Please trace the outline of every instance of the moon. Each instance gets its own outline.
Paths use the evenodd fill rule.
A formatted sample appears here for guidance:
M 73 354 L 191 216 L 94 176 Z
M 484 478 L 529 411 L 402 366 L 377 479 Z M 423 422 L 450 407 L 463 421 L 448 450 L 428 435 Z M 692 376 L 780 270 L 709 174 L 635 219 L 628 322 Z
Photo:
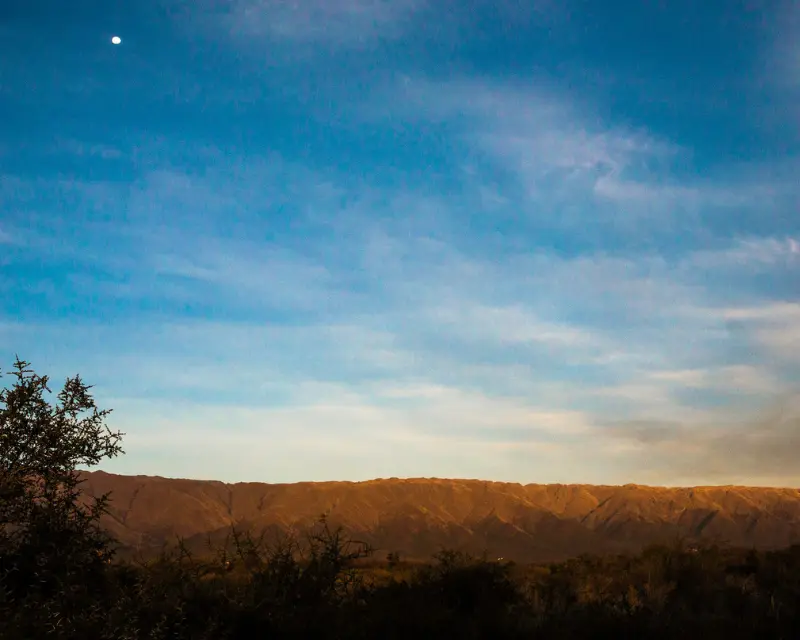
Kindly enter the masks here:
M 121 38 L 117 36 L 113 36 L 111 39 L 111 41 L 114 45 L 118 45 L 122 42 Z

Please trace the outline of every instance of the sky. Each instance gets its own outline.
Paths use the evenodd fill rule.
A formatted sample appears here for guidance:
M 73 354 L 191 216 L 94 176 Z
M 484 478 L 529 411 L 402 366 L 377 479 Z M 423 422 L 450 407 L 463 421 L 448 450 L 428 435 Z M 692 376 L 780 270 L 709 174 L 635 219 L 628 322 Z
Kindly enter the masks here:
M 59 386 L 67 376 L 80 374 L 123 437 L 125 455 L 100 465 L 109 472 L 242 481 L 361 480 L 382 477 L 457 477 L 515 482 L 798 485 L 800 471 L 800 5 L 789 1 L 727 0 L 657 2 L 564 0 L 136 0 L 9 0 L 0 9 L 0 365 L 7 372 L 17 354 Z

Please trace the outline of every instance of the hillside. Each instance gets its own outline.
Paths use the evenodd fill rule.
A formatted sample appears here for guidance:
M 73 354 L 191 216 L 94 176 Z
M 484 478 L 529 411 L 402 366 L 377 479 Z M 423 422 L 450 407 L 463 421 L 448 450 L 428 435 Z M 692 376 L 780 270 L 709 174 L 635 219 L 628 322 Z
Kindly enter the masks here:
M 523 562 L 559 560 L 584 553 L 634 552 L 651 543 L 668 541 L 679 535 L 691 540 L 716 540 L 738 546 L 776 548 L 800 542 L 800 491 L 794 489 L 735 487 L 662 488 L 633 485 L 618 486 L 514 484 L 473 480 L 419 479 L 382 479 L 363 482 L 333 482 L 282 484 L 248 483 L 227 484 L 220 482 L 140 476 L 123 476 L 97 472 L 86 473 L 85 492 L 94 496 L 112 490 L 111 513 L 103 523 L 124 545 L 148 549 L 182 536 L 196 546 L 209 536 L 220 541 L 233 525 L 274 532 L 306 528 L 325 512 L 333 525 L 342 525 L 349 534 L 374 545 L 379 554 L 394 550 L 409 558 L 426 558 L 444 546 L 479 552 Z

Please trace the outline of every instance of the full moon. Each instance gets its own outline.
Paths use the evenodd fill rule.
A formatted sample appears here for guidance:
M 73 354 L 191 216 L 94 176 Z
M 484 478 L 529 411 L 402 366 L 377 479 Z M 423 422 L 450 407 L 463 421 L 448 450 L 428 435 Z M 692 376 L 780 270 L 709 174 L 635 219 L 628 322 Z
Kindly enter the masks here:
M 116 36 L 114 36 L 111 38 L 111 42 L 116 45 L 122 44 L 121 43 L 122 41 L 120 37 Z

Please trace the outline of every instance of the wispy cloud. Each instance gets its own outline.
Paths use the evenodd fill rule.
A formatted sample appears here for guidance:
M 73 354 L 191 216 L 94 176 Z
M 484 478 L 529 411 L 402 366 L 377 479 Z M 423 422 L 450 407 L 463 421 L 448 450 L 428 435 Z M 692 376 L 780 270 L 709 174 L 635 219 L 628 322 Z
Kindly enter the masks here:
M 667 141 L 657 139 L 644 132 L 605 126 L 597 122 L 580 105 L 571 102 L 556 90 L 547 86 L 525 86 L 470 79 L 441 82 L 409 77 L 377 96 L 375 106 L 367 108 L 365 115 L 372 118 L 392 114 L 412 121 L 421 120 L 458 122 L 460 118 L 467 118 L 461 131 L 465 141 L 477 145 L 498 159 L 526 180 L 526 185 L 532 194 L 547 185 L 553 186 L 554 178 L 576 182 L 587 179 L 593 184 L 604 177 L 619 175 L 627 169 L 656 160 L 667 162 L 682 150 Z
M 184 283 L 193 289 L 207 292 L 221 302 L 251 308 L 279 308 L 284 311 L 293 310 L 331 309 L 335 304 L 343 304 L 356 297 L 341 285 L 337 287 L 333 277 L 324 265 L 312 261 L 306 256 L 276 246 L 262 245 L 250 245 L 244 241 L 235 243 L 204 240 L 200 246 L 192 246 L 191 256 L 172 253 L 151 255 L 152 269 L 158 277 Z
M 8 231 L 0 227 L 0 245 L 5 244 L 10 244 L 14 243 L 14 236 Z
M 187 318 L 179 322 L 163 313 L 141 314 L 115 325 L 50 321 L 4 333 L 3 343 L 65 376 L 76 366 L 118 410 L 122 426 L 130 430 L 132 461 L 151 454 L 167 428 L 187 439 L 195 428 L 209 437 L 227 421 L 236 434 L 250 434 L 253 450 L 279 441 L 288 449 L 311 437 L 338 456 L 353 456 L 349 441 L 380 458 L 383 448 L 440 446 L 475 457 L 481 442 L 511 460 L 525 447 L 538 462 L 584 456 L 629 438 L 608 440 L 604 421 L 671 421 L 685 429 L 709 429 L 738 409 L 787 390 L 771 351 L 753 351 L 749 345 L 790 337 L 798 316 L 794 303 L 761 304 L 742 297 L 740 306 L 708 308 L 708 289 L 690 279 L 694 268 L 728 275 L 755 266 L 769 270 L 788 268 L 795 251 L 790 240 L 734 241 L 671 261 L 652 254 L 620 258 L 601 253 L 566 256 L 545 248 L 483 257 L 469 254 L 439 225 L 435 239 L 413 208 L 430 206 L 423 196 L 401 200 L 411 222 L 398 227 L 386 213 L 394 206 L 388 194 L 366 207 L 364 199 L 340 198 L 358 185 L 303 190 L 302 185 L 327 184 L 324 179 L 285 169 L 239 173 L 209 197 L 217 178 L 212 170 L 205 179 L 158 173 L 140 182 L 150 193 L 127 190 L 128 216 L 137 223 L 126 232 L 138 261 L 123 261 L 126 280 L 114 294 L 121 301 L 163 300 L 163 304 L 199 305 L 218 319 Z M 295 204 L 310 213 L 295 220 L 313 230 L 300 244 L 259 242 L 231 227 L 220 234 L 208 218 L 191 230 L 182 220 L 138 210 L 153 198 L 165 211 L 223 211 L 235 206 L 245 218 L 260 199 L 249 196 L 257 182 L 268 192 L 276 178 L 301 196 Z M 707 396 L 733 392 L 742 396 L 723 411 L 707 405 Z M 84 276 L 81 287 L 88 292 L 102 291 L 99 281 Z M 331 238 L 347 238 L 346 251 L 331 251 Z M 441 217 L 448 217 L 447 201 L 435 201 Z M 58 357 L 40 345 L 61 344 Z M 319 225 L 319 220 L 338 219 L 334 226 Z M 640 430 L 636 438 L 659 439 Z M 730 322 L 742 324 L 732 335 Z
M 774 395 L 784 391 L 783 382 L 764 367 L 744 364 L 713 368 L 704 368 L 658 371 L 652 372 L 649 377 L 653 380 L 699 389 L 713 389 L 730 390 L 742 393 L 754 393 Z
M 547 82 L 521 84 L 476 78 L 438 82 L 408 75 L 393 86 L 383 90 L 361 111 L 366 120 L 395 119 L 443 123 L 460 134 L 460 153 L 488 160 L 496 171 L 515 180 L 515 188 L 509 188 L 507 180 L 502 191 L 533 217 L 552 227 L 566 227 L 578 232 L 582 229 L 604 227 L 617 233 L 643 237 L 684 227 L 701 233 L 706 223 L 725 224 L 726 216 L 720 213 L 717 220 L 708 212 L 775 208 L 780 199 L 796 191 L 792 181 L 771 178 L 752 168 L 743 176 L 740 171 L 726 175 L 707 176 L 689 175 L 686 169 L 694 162 L 692 150 L 648 131 L 606 122 L 593 111 L 591 103 L 581 102 Z
M 693 424 L 663 421 L 631 421 L 608 425 L 609 434 L 626 440 L 648 460 L 649 469 L 639 469 L 639 474 L 662 484 L 665 477 L 672 477 L 675 484 L 711 483 L 783 485 L 795 485 L 800 478 L 795 462 L 800 446 L 800 407 L 797 394 L 786 394 L 756 410 L 752 410 L 726 420 L 707 419 Z
M 749 332 L 755 345 L 761 347 L 768 356 L 776 361 L 784 361 L 796 363 L 800 362 L 799 350 L 800 344 L 800 304 L 793 302 L 775 302 L 777 303 L 748 307 L 721 309 L 723 317 L 732 322 L 738 323 L 740 330 Z
M 748 238 L 738 238 L 723 249 L 703 250 L 695 251 L 691 257 L 690 268 L 707 269 L 758 269 L 779 267 L 788 268 L 800 267 L 800 241 L 792 237 L 779 238 L 771 237 L 760 237 Z
M 769 67 L 768 77 L 781 87 L 794 90 L 800 88 L 800 46 L 797 41 L 800 36 L 800 11 L 794 2 L 781 2 L 772 17 L 773 33 L 777 35 L 766 57 L 766 63 Z
M 256 38 L 267 37 L 280 41 L 298 44 L 331 44 L 339 46 L 359 46 L 376 39 L 393 39 L 403 35 L 412 23 L 416 13 L 424 11 L 427 5 L 424 0 L 344 0 L 336 2 L 327 2 L 320 0 L 304 0 L 281 2 L 270 0 L 234 0 L 220 16 L 232 35 Z
M 111 145 L 100 143 L 87 143 L 80 140 L 69 138 L 61 138 L 56 141 L 52 148 L 52 153 L 63 153 L 81 157 L 94 157 L 106 160 L 118 159 L 123 156 L 123 151 Z

